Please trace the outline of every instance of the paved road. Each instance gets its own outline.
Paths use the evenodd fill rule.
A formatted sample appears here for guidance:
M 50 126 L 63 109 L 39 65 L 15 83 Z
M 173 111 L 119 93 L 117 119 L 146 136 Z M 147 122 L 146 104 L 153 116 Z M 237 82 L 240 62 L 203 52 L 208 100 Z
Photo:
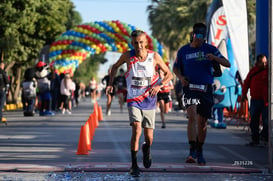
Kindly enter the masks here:
M 85 123 L 93 112 L 93 106 L 88 98 L 86 101 L 81 101 L 78 107 L 73 109 L 72 115 L 63 115 L 59 113 L 52 117 L 41 117 L 37 115 L 33 117 L 23 117 L 23 113 L 19 111 L 5 112 L 4 114 L 8 121 L 8 126 L 0 125 L 0 180 L 131 180 L 182 180 L 180 179 L 192 180 L 272 180 L 273 176 L 267 172 L 268 165 L 267 154 L 268 156 L 267 147 L 248 147 L 244 145 L 249 141 L 249 133 L 242 126 L 238 127 L 230 125 L 225 129 L 216 129 L 208 127 L 208 133 L 206 143 L 204 147 L 204 155 L 207 161 L 207 166 L 199 166 L 195 164 L 188 164 L 184 163 L 186 157 L 188 153 L 188 148 L 186 130 L 186 118 L 184 113 L 180 112 L 170 112 L 167 116 L 167 128 L 162 130 L 159 115 L 157 113 L 156 122 L 156 127 L 152 149 L 153 159 L 153 166 L 149 169 L 145 169 L 141 164 L 142 152 L 138 154 L 139 165 L 143 175 L 139 178 L 131 178 L 127 171 L 130 166 L 130 157 L 129 142 L 131 134 L 131 128 L 129 127 L 127 109 L 122 113 L 120 113 L 116 98 L 113 103 L 111 116 L 107 116 L 103 113 L 103 121 L 100 121 L 92 141 L 92 149 L 88 155 L 76 155 L 81 127 Z M 106 99 L 102 98 L 97 102 L 102 108 L 104 113 Z

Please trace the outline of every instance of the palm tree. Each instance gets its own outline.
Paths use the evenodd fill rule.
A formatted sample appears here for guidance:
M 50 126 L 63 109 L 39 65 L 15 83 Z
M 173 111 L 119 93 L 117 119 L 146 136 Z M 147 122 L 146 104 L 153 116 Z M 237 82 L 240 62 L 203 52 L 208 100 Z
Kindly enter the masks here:
M 205 22 L 205 19 L 208 6 L 211 2 L 207 0 L 171 0 L 173 1 L 167 0 L 152 0 L 152 4 L 147 7 L 149 24 L 151 24 L 152 35 L 160 41 L 164 45 L 169 49 L 170 53 L 170 59 L 173 60 L 173 54 L 180 46 L 189 42 L 190 38 L 190 33 L 192 29 L 193 24 L 197 22 Z

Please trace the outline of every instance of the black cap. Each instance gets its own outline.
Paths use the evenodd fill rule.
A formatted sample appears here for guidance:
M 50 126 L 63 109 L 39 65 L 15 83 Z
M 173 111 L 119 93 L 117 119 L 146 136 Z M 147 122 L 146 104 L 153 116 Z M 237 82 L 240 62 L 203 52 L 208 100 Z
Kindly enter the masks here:
M 205 37 L 206 33 L 206 25 L 202 23 L 196 23 L 195 25 L 194 23 L 193 29 L 193 33 L 196 34 L 203 34 Z

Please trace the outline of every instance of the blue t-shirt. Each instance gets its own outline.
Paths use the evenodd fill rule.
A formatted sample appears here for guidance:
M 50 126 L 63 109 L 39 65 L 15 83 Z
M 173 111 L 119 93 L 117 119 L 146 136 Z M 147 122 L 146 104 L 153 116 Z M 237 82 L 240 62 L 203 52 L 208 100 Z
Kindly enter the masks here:
M 173 66 L 181 70 L 182 75 L 188 78 L 190 83 L 197 84 L 212 84 L 214 79 L 213 74 L 213 70 L 212 61 L 205 56 L 209 53 L 211 53 L 218 57 L 223 58 L 224 58 L 222 54 L 220 52 L 215 46 L 205 43 L 203 43 L 201 47 L 196 48 L 190 47 L 190 43 L 180 48 L 178 51 L 176 60 Z

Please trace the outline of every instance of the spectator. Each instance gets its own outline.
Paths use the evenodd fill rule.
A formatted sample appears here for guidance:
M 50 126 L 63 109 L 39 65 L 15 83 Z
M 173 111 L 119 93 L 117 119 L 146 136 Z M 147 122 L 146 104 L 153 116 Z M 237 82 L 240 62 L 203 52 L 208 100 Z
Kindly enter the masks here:
M 2 109 L 3 111 L 4 104 L 6 100 L 6 96 L 8 92 L 9 86 L 9 80 L 7 75 L 5 71 L 5 63 L 2 61 L 0 61 L 0 120 L 3 122 L 7 121 L 5 120 L 7 119 L 3 117 Z
M 75 80 L 74 84 L 75 82 L 75 86 L 74 97 L 75 103 L 76 105 L 74 106 L 78 107 L 79 103 L 80 91 L 80 82 L 77 80 Z
M 55 72 L 55 68 L 53 66 L 49 69 L 51 70 L 49 74 L 50 86 L 50 94 L 51 92 L 52 102 L 51 107 L 52 111 L 58 111 L 58 106 L 60 103 L 60 86 L 61 80 L 59 75 Z
M 39 106 L 39 112 L 40 116 L 51 116 L 55 115 L 51 110 L 52 99 L 50 90 L 51 84 L 51 83 L 48 76 L 49 76 L 49 67 L 45 62 L 39 61 L 36 65 L 36 79 L 38 84 L 38 88 Z
M 242 92 L 242 99 L 243 101 L 247 99 L 247 93 L 250 88 L 250 94 L 251 98 L 250 103 L 250 114 L 251 122 L 250 120 L 251 135 L 251 141 L 246 145 L 251 146 L 256 146 L 259 144 L 260 140 L 268 142 L 268 71 L 267 58 L 264 54 L 259 54 L 257 57 L 256 63 L 254 67 L 250 69 L 249 73 L 248 73 L 246 78 L 243 83 Z M 260 134 L 259 132 L 260 118 L 260 117 L 262 117 L 262 124 L 263 128 Z
M 35 112 L 34 106 L 35 107 L 36 96 L 37 86 L 37 82 L 35 78 L 35 72 L 34 68 L 27 68 L 24 75 L 24 80 L 21 85 L 22 89 L 22 101 L 24 113 L 24 116 L 34 116 Z
M 62 114 L 65 114 L 67 112 L 69 114 L 71 114 L 71 110 L 72 108 L 71 103 L 73 96 L 73 92 L 75 89 L 75 84 L 72 80 L 70 74 L 71 73 L 65 73 L 65 75 L 61 82 L 61 86 L 60 89 L 61 93 L 61 97 L 63 105 L 62 110 Z

